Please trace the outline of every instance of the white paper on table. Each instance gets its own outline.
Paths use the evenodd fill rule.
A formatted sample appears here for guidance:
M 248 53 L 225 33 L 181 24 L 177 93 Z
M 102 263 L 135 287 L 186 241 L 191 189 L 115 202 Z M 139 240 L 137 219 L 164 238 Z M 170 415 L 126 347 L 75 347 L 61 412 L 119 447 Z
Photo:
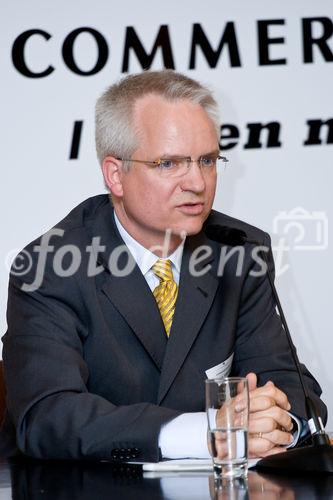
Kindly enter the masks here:
M 167 460 L 155 463 L 142 463 L 144 473 L 145 472 L 154 472 L 156 471 L 163 472 L 180 471 L 178 472 L 197 471 L 212 471 L 213 467 L 211 459 L 176 459 L 174 460 Z M 248 467 L 252 468 L 255 466 L 259 459 L 249 459 L 248 463 Z

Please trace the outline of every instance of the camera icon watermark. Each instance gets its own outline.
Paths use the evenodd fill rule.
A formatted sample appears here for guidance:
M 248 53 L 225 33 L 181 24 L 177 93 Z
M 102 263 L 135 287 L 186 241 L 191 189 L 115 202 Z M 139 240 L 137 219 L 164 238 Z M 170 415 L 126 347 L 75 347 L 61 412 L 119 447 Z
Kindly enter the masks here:
M 279 212 L 273 220 L 273 233 L 277 234 L 285 238 L 287 244 L 285 247 L 286 250 L 298 250 L 303 251 L 316 250 L 326 250 L 328 247 L 328 219 L 325 211 L 318 211 L 310 212 L 301 207 L 298 207 L 288 212 L 284 211 Z
M 289 268 L 289 264 L 285 263 L 284 259 L 286 252 L 295 251 L 325 251 L 328 247 L 328 219 L 325 211 L 316 211 L 310 212 L 300 206 L 288 211 L 281 211 L 274 217 L 272 231 L 276 243 L 273 247 L 274 259 L 275 259 L 276 277 L 283 275 Z

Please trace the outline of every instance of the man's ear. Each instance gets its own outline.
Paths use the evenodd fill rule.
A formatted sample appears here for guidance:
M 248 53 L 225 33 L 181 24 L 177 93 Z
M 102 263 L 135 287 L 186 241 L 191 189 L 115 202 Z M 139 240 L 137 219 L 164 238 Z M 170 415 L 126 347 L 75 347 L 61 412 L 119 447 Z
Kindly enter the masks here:
M 121 197 L 123 195 L 122 176 L 122 172 L 121 167 L 122 161 L 115 158 L 111 156 L 107 156 L 103 161 L 102 165 L 102 169 L 105 183 L 111 191 L 111 194 L 117 197 Z

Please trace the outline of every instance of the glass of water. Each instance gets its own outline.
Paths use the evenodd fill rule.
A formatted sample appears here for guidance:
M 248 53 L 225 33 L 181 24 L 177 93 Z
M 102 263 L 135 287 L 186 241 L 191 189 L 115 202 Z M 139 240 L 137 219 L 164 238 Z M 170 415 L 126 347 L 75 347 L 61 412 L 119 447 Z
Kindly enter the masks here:
M 247 440 L 249 412 L 249 397 L 248 382 L 246 378 L 236 377 L 224 377 L 222 378 L 206 380 L 206 409 L 208 421 L 208 445 L 213 460 L 214 472 L 216 477 L 234 478 L 247 476 L 248 450 Z

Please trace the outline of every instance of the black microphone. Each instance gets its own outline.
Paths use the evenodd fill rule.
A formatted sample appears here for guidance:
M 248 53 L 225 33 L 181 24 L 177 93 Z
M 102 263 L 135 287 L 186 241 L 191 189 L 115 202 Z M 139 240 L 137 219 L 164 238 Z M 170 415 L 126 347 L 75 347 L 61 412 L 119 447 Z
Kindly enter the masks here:
M 205 227 L 205 232 L 206 236 L 210 239 L 226 245 L 233 246 L 244 246 L 247 241 L 247 236 L 245 232 L 241 230 L 235 228 L 231 228 L 226 226 L 221 226 L 216 224 L 212 224 Z
M 247 243 L 261 247 L 258 254 L 265 263 L 267 275 L 274 298 L 288 342 L 301 385 L 304 396 L 309 428 L 311 433 L 312 441 L 312 445 L 288 450 L 288 452 L 266 457 L 262 459 L 256 464 L 256 468 L 268 471 L 279 469 L 285 471 L 297 473 L 306 471 L 316 473 L 333 473 L 333 448 L 330 444 L 330 440 L 324 429 L 321 419 L 309 394 L 304 379 L 300 364 L 283 311 L 269 266 L 266 253 L 262 248 L 262 243 L 248 238 L 246 233 L 242 230 L 225 226 L 215 225 L 205 226 L 205 235 L 210 239 L 229 246 L 243 246 Z

